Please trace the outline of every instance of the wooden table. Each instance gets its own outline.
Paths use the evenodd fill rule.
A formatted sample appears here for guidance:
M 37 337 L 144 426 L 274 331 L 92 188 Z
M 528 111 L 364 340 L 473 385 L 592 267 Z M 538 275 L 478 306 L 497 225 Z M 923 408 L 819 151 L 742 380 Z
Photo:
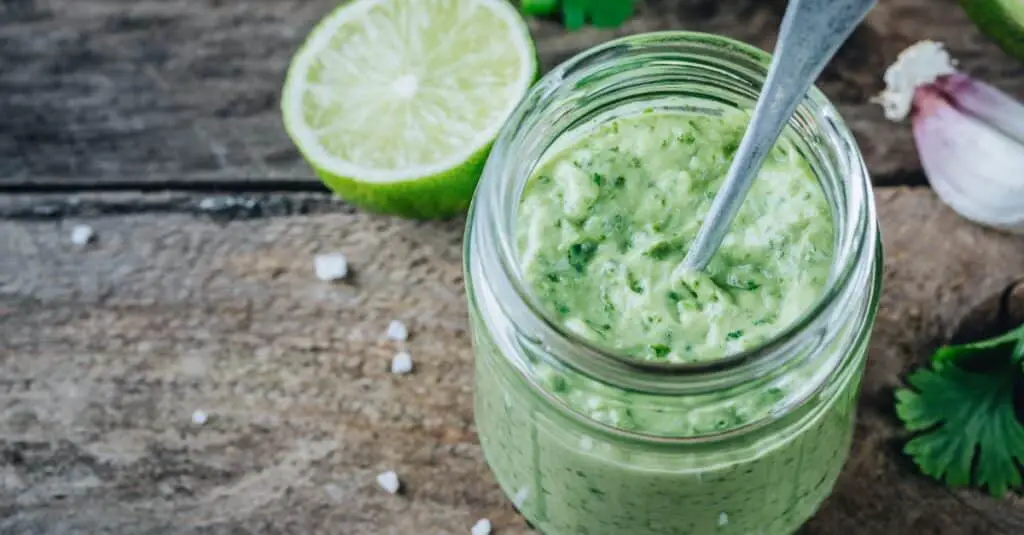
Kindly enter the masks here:
M 470 348 L 460 266 L 462 222 L 417 223 L 362 213 L 324 194 L 284 135 L 276 108 L 287 59 L 315 20 L 335 3 L 328 0 L 10 0 L 0 4 L 0 533 L 243 533 L 464 534 L 478 517 L 490 517 L 500 535 L 529 532 L 496 486 L 482 459 L 472 423 Z M 907 126 L 887 123 L 867 98 L 881 88 L 880 73 L 902 48 L 926 36 L 947 42 L 965 70 L 1024 97 L 1024 70 L 976 33 L 952 0 L 883 0 L 824 75 L 821 84 L 858 135 L 875 178 L 886 251 L 885 289 L 865 380 L 853 454 L 833 496 L 804 534 L 1024 534 L 1024 504 L 1018 496 L 995 500 L 972 491 L 952 492 L 921 475 L 899 451 L 905 439 L 892 413 L 892 388 L 982 304 L 1024 275 L 1024 240 L 980 229 L 950 212 L 925 185 Z M 622 30 L 564 33 L 552 22 L 533 22 L 545 68 L 615 34 L 682 27 L 724 33 L 770 48 L 784 2 L 755 0 L 648 1 Z M 397 378 L 386 371 L 396 346 L 383 337 L 392 318 L 408 322 L 417 373 Z M 355 273 L 350 284 L 326 285 L 312 275 L 312 255 L 338 249 L 348 256 Z M 404 495 L 388 496 L 375 487 L 374 475 L 388 468 L 402 475 Z M 97 242 L 82 249 L 69 244 L 69 228 L 82 221 L 96 228 Z M 205 426 L 190 423 L 195 409 L 211 414 Z

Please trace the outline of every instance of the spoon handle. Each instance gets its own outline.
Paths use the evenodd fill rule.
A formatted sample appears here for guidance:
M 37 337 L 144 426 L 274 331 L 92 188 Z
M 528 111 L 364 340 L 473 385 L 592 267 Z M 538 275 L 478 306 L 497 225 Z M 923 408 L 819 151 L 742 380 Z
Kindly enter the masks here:
M 790 0 L 782 22 L 779 37 L 765 83 L 746 132 L 736 152 L 726 179 L 718 192 L 698 233 L 680 267 L 691 272 L 703 270 L 719 247 L 765 159 L 808 91 L 825 66 L 878 0 Z

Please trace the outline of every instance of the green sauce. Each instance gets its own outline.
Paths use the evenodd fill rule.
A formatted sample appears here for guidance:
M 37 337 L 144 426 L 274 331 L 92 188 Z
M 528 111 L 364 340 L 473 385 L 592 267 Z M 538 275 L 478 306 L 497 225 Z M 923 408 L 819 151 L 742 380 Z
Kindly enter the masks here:
M 685 276 L 676 270 L 709 208 L 744 131 L 749 115 L 737 112 L 721 117 L 651 113 L 620 117 L 552 149 L 525 186 L 516 224 L 516 244 L 525 278 L 539 302 L 562 327 L 595 344 L 640 360 L 672 362 L 711 361 L 760 344 L 798 320 L 821 296 L 830 275 L 835 237 L 828 201 L 806 162 L 788 142 L 782 141 L 769 156 L 727 237 L 705 273 Z M 805 403 L 785 425 L 744 432 L 705 444 L 666 444 L 640 437 L 690 437 L 711 435 L 774 418 L 787 400 L 797 400 L 819 370 L 812 367 L 758 387 L 689 396 L 656 395 L 620 389 L 542 360 L 523 362 L 523 374 L 501 353 L 476 310 L 472 315 L 477 353 L 475 411 L 482 449 L 500 484 L 519 509 L 547 535 L 667 535 L 672 534 L 775 535 L 792 533 L 811 515 L 830 492 L 849 451 L 856 394 L 866 346 L 827 348 L 850 355 L 855 364 L 833 383 L 832 390 Z M 576 420 L 586 417 L 616 431 L 599 431 Z
M 821 295 L 828 278 L 832 260 L 834 232 L 827 200 L 805 161 L 790 144 L 783 142 L 772 151 L 723 243 L 703 274 L 684 273 L 677 269 L 711 205 L 745 129 L 747 115 L 739 112 L 720 118 L 664 113 L 635 115 L 614 120 L 547 159 L 530 179 L 523 194 L 517 226 L 517 244 L 525 277 L 542 303 L 564 327 L 592 342 L 643 360 L 677 362 L 707 361 L 758 346 L 801 317 Z

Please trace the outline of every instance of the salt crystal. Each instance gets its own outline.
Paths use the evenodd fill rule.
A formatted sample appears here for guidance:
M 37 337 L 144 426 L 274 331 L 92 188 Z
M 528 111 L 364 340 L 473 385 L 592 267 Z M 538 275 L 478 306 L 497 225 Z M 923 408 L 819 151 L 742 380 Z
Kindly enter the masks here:
M 392 320 L 389 324 L 387 330 L 387 336 L 390 340 L 397 341 L 406 341 L 408 338 L 408 332 L 407 328 L 403 322 L 396 320 Z
M 337 502 L 340 502 L 344 500 L 345 496 L 343 489 L 337 485 L 333 483 L 329 483 L 323 487 L 326 494 L 333 500 Z
M 192 420 L 193 424 L 198 425 L 202 425 L 206 423 L 208 419 L 208 415 L 205 411 L 199 410 L 195 410 L 192 415 Z
M 396 494 L 400 488 L 400 482 L 397 475 L 394 471 L 387 471 L 377 475 L 376 480 L 379 486 L 387 492 L 391 494 Z
M 315 256 L 315 269 L 316 275 L 320 280 L 329 282 L 343 279 L 348 273 L 348 266 L 346 257 L 340 253 L 329 253 Z
M 492 528 L 492 526 L 489 520 L 485 518 L 477 521 L 471 529 L 471 535 L 490 535 Z
M 393 374 L 402 375 L 410 373 L 413 368 L 413 362 L 409 353 L 403 352 L 399 352 L 393 358 L 391 364 L 391 373 Z
M 528 498 L 530 493 L 530 487 L 521 487 L 516 493 L 513 499 L 513 503 L 515 507 L 521 509 L 525 502 Z
M 94 237 L 94 232 L 91 226 L 85 225 L 76 225 L 72 228 L 71 235 L 71 240 L 75 245 L 82 246 L 86 245 L 91 242 Z
M 728 517 L 727 513 L 723 512 L 721 512 L 719 516 L 718 523 L 719 526 L 724 526 L 729 523 L 728 522 Z

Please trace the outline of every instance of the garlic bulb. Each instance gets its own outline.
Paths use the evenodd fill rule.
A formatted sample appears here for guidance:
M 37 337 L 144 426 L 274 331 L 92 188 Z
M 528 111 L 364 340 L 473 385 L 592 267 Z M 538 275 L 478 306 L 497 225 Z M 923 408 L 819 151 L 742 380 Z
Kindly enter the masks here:
M 911 116 L 915 141 L 924 171 L 937 195 L 962 216 L 980 224 L 1013 232 L 1024 233 L 1024 105 L 992 86 L 956 71 L 952 60 L 941 44 L 924 40 L 905 50 L 885 74 L 886 90 L 873 100 L 884 107 L 886 117 L 895 122 Z

